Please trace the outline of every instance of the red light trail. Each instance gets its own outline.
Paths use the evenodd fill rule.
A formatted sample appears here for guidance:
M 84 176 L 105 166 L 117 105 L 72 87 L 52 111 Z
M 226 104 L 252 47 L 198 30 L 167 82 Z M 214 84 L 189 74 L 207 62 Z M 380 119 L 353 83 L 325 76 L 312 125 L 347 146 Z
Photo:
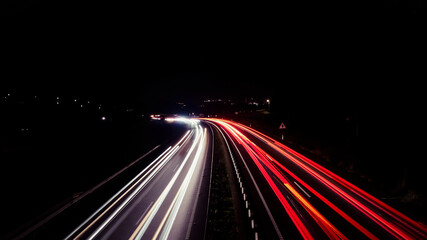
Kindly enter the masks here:
M 320 209 L 316 209 L 303 194 L 308 194 L 299 186 L 303 187 L 369 239 L 380 239 L 379 234 L 374 230 L 381 229 L 390 236 L 399 239 L 427 239 L 427 228 L 411 219 L 393 208 L 308 158 L 260 132 L 241 124 L 230 121 L 217 119 L 205 119 L 220 127 L 233 137 L 232 141 L 237 142 L 245 151 L 256 166 L 294 224 L 303 239 L 314 239 L 315 234 L 311 228 L 305 225 L 306 221 L 291 202 L 285 197 L 285 193 L 291 196 L 308 214 L 329 239 L 346 239 L 345 230 L 341 231 L 328 220 L 326 215 L 322 214 Z M 330 194 L 322 194 L 305 181 L 309 178 L 314 179 L 323 186 L 325 190 L 333 193 L 335 197 L 331 199 Z M 335 202 L 346 202 L 349 208 L 354 209 L 363 214 L 369 223 L 360 220 L 361 218 L 345 208 L 339 207 Z M 289 164 L 297 167 L 305 173 L 300 177 L 288 168 Z M 275 159 L 265 151 L 274 151 L 276 156 L 280 155 L 280 159 Z M 256 139 L 264 143 L 259 146 L 248 138 Z M 289 178 L 295 180 L 296 187 Z M 296 189 L 301 189 L 302 193 Z

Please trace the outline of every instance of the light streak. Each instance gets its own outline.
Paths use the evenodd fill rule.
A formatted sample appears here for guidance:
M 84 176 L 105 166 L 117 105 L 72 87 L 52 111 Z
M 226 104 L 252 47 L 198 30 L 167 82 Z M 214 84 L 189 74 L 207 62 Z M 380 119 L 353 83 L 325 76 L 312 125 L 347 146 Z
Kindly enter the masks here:
M 296 198 L 304 207 L 310 214 L 314 219 L 316 219 L 319 225 L 324 231 L 328 236 L 331 239 L 348 239 L 338 230 L 324 217 L 304 198 L 291 186 L 290 187 L 289 183 L 283 183 L 286 187 Z
M 304 224 L 299 216 L 294 210 L 275 184 L 273 180 L 266 171 L 258 159 L 262 155 L 257 155 L 255 151 L 248 145 L 256 146 L 252 142 L 241 133 L 234 128 L 228 124 L 221 121 L 215 121 L 219 124 L 224 128 L 228 130 L 245 149 L 258 168 L 273 191 L 278 198 L 285 210 L 288 214 L 294 224 L 304 239 L 314 239 Z
M 168 238 L 171 228 L 179 210 L 190 182 L 194 174 L 196 167 L 196 165 L 200 162 L 201 158 L 201 154 L 205 147 L 206 141 L 206 129 L 204 129 L 204 133 L 202 133 L 201 139 L 200 139 L 198 148 L 194 158 L 193 159 L 192 164 L 182 184 L 181 185 L 179 190 L 175 198 L 177 198 L 177 204 L 174 203 L 170 206 L 173 206 L 173 210 L 170 217 L 167 220 L 165 229 L 160 237 L 162 239 L 168 239 Z M 153 239 L 157 238 L 156 234 L 153 238 Z M 161 224 L 158 229 L 161 229 Z
M 164 161 L 159 161 L 154 167 L 150 169 L 148 173 L 146 174 L 136 183 L 124 193 L 123 193 L 121 197 L 114 202 L 111 206 L 104 211 L 105 214 L 108 210 L 109 210 L 124 197 L 127 196 L 130 191 L 143 179 L 144 179 L 135 190 L 119 205 L 113 213 L 109 215 L 109 216 L 96 230 L 96 231 L 91 234 L 88 239 L 90 240 L 96 237 L 98 233 L 104 229 L 117 215 L 140 191 L 162 168 L 178 149 L 177 147 L 173 147 L 171 153 L 166 156 L 167 157 L 162 160 Z M 101 216 L 104 214 L 100 215 Z
M 315 190 L 309 185 L 303 181 L 289 170 L 275 160 L 274 159 L 274 163 L 279 166 L 279 167 L 285 171 L 295 179 L 312 193 L 326 204 L 332 209 L 358 229 L 360 231 L 366 235 L 369 239 L 379 239 L 375 236 L 365 228 L 362 226 L 356 221 L 350 217 L 340 209 Z
M 201 152 L 205 146 L 205 136 L 206 128 L 204 132 L 199 125 L 196 129 L 196 136 L 191 147 L 186 156 L 183 160 L 179 168 L 174 175 L 160 196 L 147 214 L 135 230 L 129 239 L 141 239 L 157 213 L 160 207 L 163 203 L 166 197 L 169 193 L 172 187 L 175 183 L 177 179 L 198 144 L 198 147 L 195 156 L 192 160 L 192 163 L 189 170 L 186 175 L 185 179 L 181 184 L 179 189 L 162 220 L 157 229 L 153 237 L 154 240 L 159 236 L 160 232 L 165 224 L 166 222 L 166 228 L 163 232 L 161 236 L 162 239 L 169 234 L 172 224 L 176 217 L 177 212 L 181 204 L 183 199 L 190 180 L 194 172 L 195 167 L 200 157 Z
M 79 231 L 80 231 L 78 235 L 72 239 L 78 239 L 87 231 L 98 221 L 105 215 L 122 199 L 133 189 L 139 184 L 139 186 L 134 193 L 143 188 L 149 180 L 153 178 L 160 170 L 172 157 L 178 150 L 181 144 L 189 139 L 191 135 L 192 131 L 188 130 L 184 135 L 177 143 L 174 147 L 170 146 L 161 154 L 120 190 L 89 217 L 72 232 L 64 239 L 69 239 L 73 236 Z M 106 220 L 111 219 L 107 222 L 104 222 L 101 226 L 96 229 L 96 234 L 92 234 L 92 238 L 96 236 L 108 223 L 113 218 L 109 218 Z M 89 221 L 93 221 L 91 223 L 81 230 Z M 100 215 L 99 213 L 103 210 L 104 210 Z M 92 219 L 96 216 L 98 216 L 93 220 Z
M 296 163 L 309 172 L 314 176 L 326 184 L 330 188 L 345 199 L 354 206 L 366 214 L 374 221 L 385 228 L 388 232 L 398 238 L 405 239 L 416 237 L 416 234 L 420 234 L 424 239 L 426 236 L 426 228 L 417 223 L 401 213 L 382 202 L 376 198 L 357 187 L 335 174 L 318 164 L 297 152 L 277 141 L 273 141 L 274 145 L 270 144 L 289 159 Z M 340 184 L 342 186 L 348 189 L 360 197 L 376 207 L 382 212 L 387 214 L 397 221 L 406 226 L 404 227 L 401 225 L 397 226 L 395 222 L 388 221 L 384 218 L 367 207 L 363 204 L 340 189 L 339 187 L 308 167 L 312 167 L 321 173 Z M 290 152 L 297 157 L 303 161 L 300 161 L 285 151 Z M 415 234 L 410 233 L 411 229 Z
M 269 207 L 268 206 L 265 199 L 262 194 L 259 187 L 254 178 L 245 161 L 243 161 L 243 162 L 254 185 L 267 213 L 279 239 L 282 240 L 284 239 L 282 235 L 276 222 L 273 217 Z M 213 127 L 214 125 L 219 131 L 223 137 L 224 140 L 226 144 L 231 158 L 232 158 L 233 164 L 235 163 L 234 158 L 227 139 L 224 134 L 225 133 L 230 139 L 230 137 L 229 133 L 225 131 L 216 125 L 214 123 Z M 231 141 L 241 158 L 242 159 L 244 158 L 243 157 L 240 151 L 237 147 L 235 143 L 235 141 Z M 246 194 L 244 194 L 244 200 L 246 200 Z
M 239 131 L 236 127 L 245 131 L 257 138 L 285 157 L 336 194 L 365 215 L 392 235 L 398 239 L 426 239 L 427 235 L 427 231 L 426 227 L 418 223 L 367 193 L 313 161 L 275 140 L 260 132 L 241 124 L 229 121 L 216 119 L 207 119 L 216 123 L 232 135 L 238 143 L 244 147 L 255 163 L 286 209 L 288 214 L 303 236 L 306 233 L 303 227 L 299 226 L 300 223 L 293 213 L 285 206 L 284 199 L 275 188 L 274 184 L 263 168 L 264 165 L 279 179 L 283 181 L 284 185 L 315 220 L 330 238 L 346 238 L 333 226 L 315 209 L 309 204 L 307 200 L 294 189 L 279 170 L 284 171 L 296 180 L 295 184 L 299 187 L 298 183 L 304 187 L 370 239 L 378 239 L 377 237 L 323 196 L 307 184 L 286 168 L 283 164 L 271 157 Z M 351 192 L 353 196 L 342 189 L 346 189 Z M 392 217 L 388 220 L 385 216 Z M 359 198 L 365 202 L 362 202 L 356 198 Z

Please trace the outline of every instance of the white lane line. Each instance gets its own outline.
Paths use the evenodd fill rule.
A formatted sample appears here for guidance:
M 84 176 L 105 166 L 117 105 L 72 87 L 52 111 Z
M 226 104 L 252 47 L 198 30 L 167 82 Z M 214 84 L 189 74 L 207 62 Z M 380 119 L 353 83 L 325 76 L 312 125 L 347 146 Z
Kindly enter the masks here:
M 284 239 L 278 227 L 276 222 L 273 217 L 271 212 L 256 182 L 243 157 L 240 151 L 237 147 L 234 141 L 231 141 L 233 144 L 236 150 L 240 156 L 246 168 L 253 183 L 262 202 L 270 219 L 277 234 L 279 239 Z M 223 132 L 219 127 L 214 124 L 220 131 L 225 141 L 230 155 L 233 160 L 234 160 L 233 155 L 230 153 L 232 152 L 229 145 L 227 140 Z M 230 139 L 231 140 L 232 139 L 229 134 L 225 131 L 224 131 Z
M 209 180 L 208 197 L 207 203 L 205 223 L 204 228 L 204 232 L 203 239 L 207 239 L 206 233 L 207 233 L 208 220 L 209 210 L 211 195 L 212 180 L 213 162 L 214 158 L 215 140 L 214 132 L 210 123 L 208 126 L 211 132 L 211 152 Z M 187 231 L 186 240 L 188 235 L 189 237 L 189 232 L 191 229 Z
M 310 198 L 312 197 L 298 184 L 295 180 L 294 182 L 299 189 Z

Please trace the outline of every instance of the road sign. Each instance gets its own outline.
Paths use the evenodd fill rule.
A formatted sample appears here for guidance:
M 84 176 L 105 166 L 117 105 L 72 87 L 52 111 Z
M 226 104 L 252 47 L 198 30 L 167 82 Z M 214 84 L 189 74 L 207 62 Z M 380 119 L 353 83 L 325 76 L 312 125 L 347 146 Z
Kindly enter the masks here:
M 283 122 L 282 122 L 279 128 L 280 129 L 286 129 L 286 127 Z

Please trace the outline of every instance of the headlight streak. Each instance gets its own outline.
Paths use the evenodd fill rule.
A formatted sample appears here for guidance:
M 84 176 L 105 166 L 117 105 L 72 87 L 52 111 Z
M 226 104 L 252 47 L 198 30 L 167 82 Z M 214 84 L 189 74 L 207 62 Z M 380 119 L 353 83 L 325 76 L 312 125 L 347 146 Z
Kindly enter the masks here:
M 171 157 L 175 154 L 178 149 L 179 148 L 173 148 L 170 154 L 168 154 L 164 160 L 164 161 L 159 162 L 154 166 L 152 171 L 142 183 L 127 197 L 123 203 L 119 205 L 119 206 L 103 223 L 100 227 L 98 227 L 96 231 L 90 235 L 88 239 L 90 240 L 94 238 L 100 231 L 104 229 L 107 224 L 109 224 L 112 219 L 117 216 L 117 215 L 140 191 L 161 169 Z M 130 189 L 125 192 L 122 196 L 124 196 L 128 194 L 132 188 L 136 186 L 139 182 L 139 181 L 133 185 Z M 107 211 L 119 201 L 122 197 L 118 198 L 115 203 L 106 210 Z M 144 179 L 145 175 L 140 179 L 140 180 Z
M 174 147 L 169 147 L 142 171 L 120 190 L 104 204 L 99 208 L 88 218 L 64 239 L 69 239 L 79 231 L 81 232 L 76 236 L 72 239 L 78 239 L 90 228 L 100 219 L 114 206 L 123 198 L 135 187 L 143 180 L 145 179 L 145 181 L 139 185 L 138 189 L 134 192 L 135 194 L 153 177 L 169 160 L 178 150 L 180 148 L 180 144 L 186 141 L 190 138 L 192 131 L 188 130 L 185 134 L 178 142 Z M 116 210 L 99 228 L 88 238 L 90 239 L 94 238 L 108 223 L 119 211 Z M 82 230 L 79 230 L 95 217 L 98 216 L 93 221 Z M 128 197 L 118 210 L 119 210 L 132 198 Z M 100 215 L 98 215 L 103 209 L 108 206 Z M 114 199 L 115 201 L 111 203 Z
M 168 239 L 170 234 L 178 232 L 188 235 L 192 227 L 191 218 L 185 212 L 190 208 L 194 210 L 198 199 L 192 199 L 194 194 L 198 193 L 202 182 L 199 178 L 205 169 L 203 162 L 206 157 L 208 144 L 207 129 L 202 127 L 199 120 L 179 118 L 175 119 L 169 118 L 165 121 L 172 122 L 177 121 L 187 123 L 191 129 L 182 137 L 174 147 L 170 147 L 151 163 L 130 182 L 111 198 L 100 208 L 71 233 L 66 239 L 105 239 L 113 236 L 132 239 Z M 188 224 L 187 231 L 178 230 L 174 224 Z M 125 230 L 129 234 L 121 235 Z M 135 211 L 139 206 L 145 207 Z M 150 192 L 156 195 L 149 196 Z M 173 163 L 169 160 L 173 159 Z
M 133 191 L 131 195 L 126 198 L 126 199 L 103 223 L 88 239 L 92 239 L 102 230 L 103 230 L 106 225 L 123 209 L 123 207 L 127 205 L 133 198 L 146 184 L 148 182 L 155 176 L 166 163 L 175 153 L 178 149 L 177 146 L 176 148 L 172 148 L 171 152 L 165 157 L 164 161 L 160 161 L 154 166 L 153 167 L 150 175 L 148 175 L 146 179 L 140 184 L 138 188 Z M 129 191 L 139 183 L 139 181 L 133 185 L 130 189 L 125 192 L 122 196 L 124 196 L 129 193 Z M 106 210 L 107 211 L 118 202 L 121 198 L 118 198 L 115 203 Z M 144 179 L 145 175 L 140 179 L 140 180 Z
M 315 178 L 349 203 L 367 216 L 373 221 L 395 237 L 399 239 L 427 239 L 427 228 L 404 215 L 376 198 L 362 190 L 335 174 L 325 168 L 277 141 L 251 128 L 237 123 L 226 121 L 222 121 L 238 127 L 248 132 L 248 133 L 264 142 L 303 169 Z M 271 159 L 273 163 L 296 179 L 300 183 L 359 230 L 371 239 L 378 239 L 371 233 L 333 204 L 321 195 L 307 184 L 297 177 L 280 163 L 274 159 Z M 339 187 L 340 186 L 348 190 L 368 203 L 382 213 L 378 214 L 366 205 L 351 196 Z M 393 220 L 387 220 L 384 215 L 391 217 Z M 335 182 L 334 184 L 331 180 Z
M 192 178 L 195 171 L 196 166 L 200 161 L 200 156 L 206 145 L 206 127 L 202 133 L 201 139 L 200 139 L 198 148 L 189 171 L 188 172 L 179 190 L 178 189 L 178 193 L 175 197 L 176 200 L 178 198 L 177 204 L 173 203 L 173 210 L 170 217 L 167 218 L 168 219 L 164 230 L 163 231 L 162 236 L 161 234 L 160 239 L 168 239 L 169 234 L 172 226 L 185 195 L 187 189 L 191 179 Z M 163 225 L 160 225 L 157 232 L 155 233 L 158 233 L 162 226 Z M 158 238 L 156 234 L 153 238 L 154 239 Z M 167 215 L 163 218 L 163 223 L 165 218 L 166 219 Z
M 226 134 L 244 161 L 240 151 L 244 150 L 253 162 L 250 166 L 257 171 L 259 170 L 261 179 L 265 179 L 266 183 L 277 198 L 298 232 L 305 239 L 313 239 L 324 233 L 329 239 L 347 239 L 345 235 L 324 216 L 331 217 L 331 221 L 344 229 L 349 228 L 356 234 L 356 229 L 370 239 L 378 239 L 377 234 L 398 239 L 427 239 L 427 228 L 411 219 L 318 164 L 270 137 L 244 125 L 230 121 L 215 119 L 205 119 L 218 129 L 222 135 Z M 190 194 L 195 194 L 193 185 L 197 178 L 200 164 L 207 151 L 207 130 L 199 125 L 199 120 L 182 118 L 165 118 L 169 122 L 187 122 L 191 127 L 175 145 L 168 148 L 127 184 L 65 238 L 92 239 L 107 238 L 119 224 L 128 226 L 128 234 L 121 236 L 131 239 L 167 239 L 179 231 L 175 224 L 186 224 L 188 217 L 180 216 L 192 202 L 186 200 Z M 155 194 L 140 203 L 144 196 L 149 196 L 147 190 L 157 188 Z M 341 217 L 350 224 L 340 224 L 330 216 Z M 249 139 L 256 139 L 260 141 L 259 146 Z M 188 223 L 187 233 L 190 231 L 192 223 Z M 264 151 L 268 150 L 276 159 Z M 158 179 L 166 174 L 171 176 Z M 264 206 L 269 210 L 264 200 Z M 315 183 L 312 187 L 309 183 Z M 262 195 L 258 188 L 258 194 Z M 123 220 L 130 216 L 129 220 Z
M 171 223 L 175 218 L 177 209 L 181 203 L 183 196 L 188 185 L 189 184 L 185 182 L 190 180 L 195 167 L 196 161 L 199 158 L 200 152 L 203 148 L 205 143 L 203 140 L 205 135 L 203 131 L 199 125 L 196 129 L 196 138 L 186 156 L 182 161 L 181 165 L 172 178 L 169 183 L 159 197 L 156 202 L 135 230 L 129 239 L 141 239 L 157 213 L 160 207 L 163 203 L 165 199 L 190 157 L 197 145 L 199 146 L 192 164 L 188 173 L 177 194 L 169 207 L 167 212 L 163 218 L 161 223 L 158 227 L 153 239 L 157 238 L 159 233 L 172 210 L 173 209 L 172 220 L 168 220 L 166 231 L 161 236 L 161 238 L 167 237 L 170 231 Z M 177 205 L 175 204 L 178 199 Z M 178 206 L 176 208 L 173 206 Z

